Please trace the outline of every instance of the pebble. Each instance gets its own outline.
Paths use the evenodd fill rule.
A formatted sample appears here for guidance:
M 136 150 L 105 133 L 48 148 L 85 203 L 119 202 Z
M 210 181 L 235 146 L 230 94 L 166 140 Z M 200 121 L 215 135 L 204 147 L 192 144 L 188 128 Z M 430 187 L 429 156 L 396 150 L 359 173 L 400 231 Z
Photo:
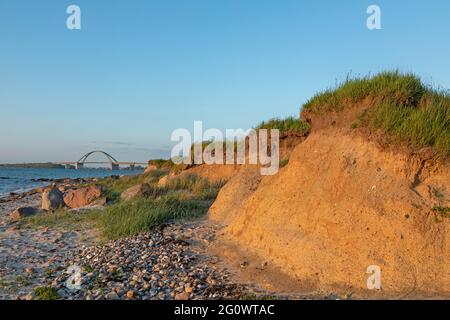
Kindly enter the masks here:
M 148 232 L 116 240 L 109 241 L 100 245 L 82 247 L 72 256 L 63 269 L 67 269 L 70 265 L 89 266 L 89 275 L 81 274 L 83 286 L 80 292 L 68 292 L 73 299 L 95 299 L 99 296 L 91 293 L 101 289 L 105 292 L 110 292 L 104 298 L 109 299 L 135 299 L 139 300 L 148 299 L 218 299 L 222 298 L 237 299 L 243 296 L 247 290 L 245 286 L 232 283 L 228 271 L 215 266 L 213 262 L 201 246 L 193 246 L 185 241 L 179 241 L 180 238 L 186 238 L 186 231 L 192 237 L 208 237 L 215 231 L 209 226 L 205 227 L 198 225 L 194 233 L 189 223 L 176 223 L 157 227 Z M 61 271 L 55 278 L 57 288 L 64 287 L 69 275 Z

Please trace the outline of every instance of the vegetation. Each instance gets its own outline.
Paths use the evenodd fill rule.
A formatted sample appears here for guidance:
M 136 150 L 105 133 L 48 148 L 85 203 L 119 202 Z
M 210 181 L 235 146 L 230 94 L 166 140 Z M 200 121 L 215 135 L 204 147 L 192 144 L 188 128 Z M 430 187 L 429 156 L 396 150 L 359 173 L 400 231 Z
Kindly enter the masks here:
M 414 148 L 432 147 L 446 156 L 450 155 L 450 94 L 444 90 L 439 91 L 423 84 L 420 78 L 412 74 L 404 74 L 397 71 L 393 72 L 384 72 L 374 76 L 353 79 L 348 77 L 343 83 L 334 88 L 318 94 L 311 99 L 303 106 L 303 110 L 318 114 L 322 114 L 332 111 L 340 111 L 366 100 L 370 107 L 365 110 L 351 126 L 352 128 L 363 127 L 371 127 L 382 130 L 390 137 L 397 141 L 405 143 Z
M 287 117 L 289 118 L 282 119 L 274 118 L 266 121 L 261 122 L 255 129 L 278 129 L 281 131 L 299 132 L 304 133 L 309 133 L 310 129 L 310 125 L 306 122 L 294 117 Z
M 167 170 L 159 169 L 144 174 L 124 176 L 120 178 L 116 177 L 109 177 L 101 180 L 96 184 L 102 187 L 103 192 L 106 196 L 109 201 L 116 203 L 120 200 L 120 196 L 122 192 L 131 187 L 138 184 L 148 183 L 150 184 L 158 182 L 161 177 L 167 174 Z
M 289 162 L 289 158 L 288 158 L 281 160 L 279 164 L 279 167 L 282 168 L 286 166 L 286 164 L 287 166 Z
M 110 239 L 118 238 L 122 236 L 132 235 L 144 231 L 148 230 L 152 227 L 178 219 L 186 219 L 195 218 L 205 214 L 209 207 L 209 203 L 203 203 L 197 200 L 180 200 L 172 196 L 167 196 L 160 200 L 140 199 L 122 203 L 109 207 L 97 217 L 98 224 L 104 236 Z
M 59 298 L 59 296 L 55 288 L 51 287 L 39 287 L 35 289 L 34 288 L 34 292 L 37 300 L 58 300 Z
M 21 163 L 17 164 L 0 164 L 0 167 L 15 168 L 36 168 L 41 169 L 39 168 L 52 169 L 62 169 L 65 167 L 62 165 L 51 163 L 25 163 L 19 164 Z
M 446 207 L 436 206 L 432 208 L 432 212 L 433 211 L 439 214 L 441 217 L 446 218 L 450 218 L 450 207 Z
M 155 197 L 143 198 L 116 204 L 108 207 L 99 213 L 92 213 L 91 216 L 106 238 L 117 238 L 122 236 L 135 234 L 146 230 L 160 224 L 175 220 L 196 218 L 206 214 L 207 210 L 219 191 L 223 183 L 211 183 L 206 179 L 201 178 L 193 174 L 183 174 L 169 180 L 164 188 L 160 188 L 154 185 L 155 188 L 159 188 L 161 196 Z
M 54 213 L 44 213 L 23 219 L 22 224 L 27 224 L 50 227 L 81 228 L 98 228 L 106 239 L 114 239 L 148 230 L 155 226 L 175 220 L 196 218 L 205 214 L 223 184 L 222 182 L 213 183 L 194 174 L 185 174 L 169 179 L 165 187 L 159 187 L 157 183 L 160 172 L 156 171 L 147 174 L 133 177 L 127 176 L 119 179 L 109 178 L 103 180 L 99 183 L 111 194 L 117 195 L 114 202 L 103 210 L 94 210 L 81 214 L 76 214 L 61 210 Z M 128 187 L 134 186 L 139 183 L 148 183 L 154 192 L 146 197 L 124 202 L 120 200 L 120 193 Z
M 165 160 L 167 159 L 155 159 L 147 161 L 149 166 L 154 166 L 158 169 L 163 170 L 168 170 L 178 172 L 185 168 L 185 164 L 175 164 L 171 159 Z
M 92 221 L 91 217 L 92 213 L 76 214 L 61 209 L 57 211 L 50 213 L 43 212 L 39 214 L 30 217 L 26 217 L 21 220 L 20 225 L 21 227 L 29 225 L 33 225 L 47 227 L 57 227 L 65 229 L 73 229 L 75 226 L 77 230 L 87 229 L 93 227 Z

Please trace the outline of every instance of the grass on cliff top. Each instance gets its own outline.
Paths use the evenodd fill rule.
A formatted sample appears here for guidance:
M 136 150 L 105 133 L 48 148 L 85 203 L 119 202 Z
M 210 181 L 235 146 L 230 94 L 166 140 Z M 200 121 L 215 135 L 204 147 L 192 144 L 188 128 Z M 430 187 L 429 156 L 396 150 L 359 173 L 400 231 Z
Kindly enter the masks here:
M 265 121 L 261 122 L 255 129 L 278 129 L 281 131 L 308 133 L 310 129 L 310 125 L 306 122 L 294 117 L 288 117 L 283 119 L 275 118 Z
M 182 163 L 180 164 L 176 164 L 170 159 L 153 159 L 148 161 L 148 165 L 150 166 L 154 166 L 158 169 L 162 171 L 168 171 L 179 172 L 185 169 L 186 165 Z
M 317 114 L 325 114 L 331 111 L 339 112 L 350 106 L 357 104 L 366 99 L 372 104 L 360 118 L 351 127 L 368 126 L 383 130 L 390 137 L 399 142 L 404 143 L 414 148 L 431 147 L 438 151 L 446 156 L 450 156 L 450 95 L 448 91 L 436 90 L 424 84 L 421 79 L 413 74 L 394 71 L 361 78 L 348 78 L 334 89 L 329 89 L 314 96 L 303 106 L 303 110 Z

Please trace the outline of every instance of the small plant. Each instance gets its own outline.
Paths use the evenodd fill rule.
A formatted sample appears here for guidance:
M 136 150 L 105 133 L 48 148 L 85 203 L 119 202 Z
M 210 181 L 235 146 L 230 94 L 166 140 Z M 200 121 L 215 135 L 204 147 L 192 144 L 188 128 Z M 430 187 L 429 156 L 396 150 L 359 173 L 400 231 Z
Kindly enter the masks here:
M 59 298 L 59 296 L 55 288 L 51 287 L 39 287 L 34 289 L 34 293 L 37 300 L 58 300 Z
M 436 197 L 438 199 L 442 199 L 444 196 L 438 189 L 434 188 L 433 187 L 432 192 L 435 198 Z
M 441 217 L 446 218 L 450 218 L 450 207 L 446 207 L 436 206 L 432 208 L 432 212 L 433 211 L 440 215 Z
M 16 278 L 16 283 L 20 286 L 27 286 L 31 285 L 32 282 L 28 279 L 22 276 L 18 275 Z
M 47 278 L 52 277 L 54 274 L 54 270 L 50 268 L 48 268 L 44 270 L 44 276 Z
M 139 199 L 116 204 L 108 207 L 96 216 L 96 222 L 105 237 L 111 239 L 116 239 L 124 236 L 133 235 L 143 231 L 146 231 L 155 226 L 178 219 L 187 219 L 196 218 L 206 213 L 210 204 L 197 200 L 180 200 L 169 194 L 157 200 L 151 199 Z
M 4 278 L 0 278 L 0 289 L 4 288 L 8 286 L 8 282 L 3 279 Z
M 91 273 L 94 272 L 95 269 L 91 266 L 87 264 L 86 264 L 84 265 L 83 266 L 83 271 L 87 273 Z
M 285 159 L 284 159 L 280 161 L 279 166 L 281 168 L 286 167 L 284 166 L 288 165 L 289 161 L 289 158 Z

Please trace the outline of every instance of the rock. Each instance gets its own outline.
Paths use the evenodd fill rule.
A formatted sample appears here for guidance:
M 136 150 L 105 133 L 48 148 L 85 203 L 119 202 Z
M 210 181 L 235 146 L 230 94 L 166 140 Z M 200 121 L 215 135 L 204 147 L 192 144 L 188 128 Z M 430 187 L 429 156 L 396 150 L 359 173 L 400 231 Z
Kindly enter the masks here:
M 190 294 L 191 292 L 192 294 L 193 288 L 189 286 L 185 286 L 185 292 Z
M 115 292 L 111 292 L 109 293 L 104 297 L 108 300 L 118 300 L 119 298 L 118 294 Z
M 157 195 L 157 190 L 153 187 L 146 183 L 142 184 L 140 184 L 129 188 L 122 193 L 120 198 L 124 201 L 125 201 L 133 199 L 140 197 L 144 197 L 155 196 Z
M 101 197 L 102 193 L 101 189 L 97 186 L 93 185 L 94 186 L 90 186 L 77 189 L 72 189 L 65 192 L 64 197 L 64 202 L 69 208 L 74 209 L 84 207 L 91 204 L 97 200 Z
M 22 218 L 31 216 L 35 215 L 37 211 L 35 208 L 29 207 L 21 207 L 16 209 L 15 209 L 13 213 L 12 214 L 12 219 L 15 221 L 20 221 Z
M 35 189 L 36 193 L 39 193 L 41 194 L 47 189 L 43 187 L 39 187 Z
M 34 273 L 34 269 L 30 267 L 26 268 L 23 270 L 28 274 L 33 274 Z
M 29 293 L 22 299 L 24 300 L 31 301 L 29 300 L 34 300 L 34 293 Z
M 134 291 L 131 290 L 126 293 L 127 298 L 132 299 L 134 296 L 135 295 Z
M 168 181 L 169 177 L 166 175 L 167 176 L 163 176 L 158 182 L 158 186 L 162 187 L 166 186 L 166 185 Z
M 184 293 L 179 293 L 175 295 L 175 300 L 189 300 L 190 295 L 186 292 L 182 292 Z
M 144 173 L 149 173 L 158 169 L 157 168 L 155 165 L 150 165 L 145 169 Z
M 75 213 L 84 213 L 93 210 L 101 210 L 105 209 L 105 206 L 101 205 L 89 205 L 87 206 L 78 208 L 70 209 L 69 208 L 68 212 Z
M 107 199 L 106 197 L 102 197 L 92 202 L 90 205 L 101 206 L 105 206 L 107 203 Z
M 42 195 L 42 209 L 45 210 L 49 211 L 56 210 L 64 206 L 64 201 L 63 194 L 56 188 L 51 188 L 46 190 L 45 190 Z

